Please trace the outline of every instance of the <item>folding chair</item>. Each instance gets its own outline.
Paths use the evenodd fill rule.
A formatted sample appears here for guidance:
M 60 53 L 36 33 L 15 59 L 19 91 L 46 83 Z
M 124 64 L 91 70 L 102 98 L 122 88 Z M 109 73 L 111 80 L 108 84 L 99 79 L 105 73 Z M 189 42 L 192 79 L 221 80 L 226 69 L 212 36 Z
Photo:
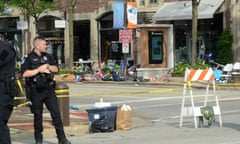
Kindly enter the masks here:
M 233 64 L 232 73 L 232 75 L 239 75 L 240 73 L 240 62 L 237 62 Z
M 226 64 L 223 68 L 222 72 L 223 70 L 223 72 L 220 79 L 221 81 L 222 79 L 223 83 L 226 83 L 230 81 L 232 77 L 233 65 L 234 64 Z

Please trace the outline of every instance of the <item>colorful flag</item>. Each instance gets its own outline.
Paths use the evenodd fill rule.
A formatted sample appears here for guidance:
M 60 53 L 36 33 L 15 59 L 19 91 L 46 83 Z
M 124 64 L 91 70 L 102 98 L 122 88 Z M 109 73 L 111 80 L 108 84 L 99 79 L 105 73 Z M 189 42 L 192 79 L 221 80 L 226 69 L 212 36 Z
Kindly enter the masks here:
M 113 16 L 113 28 L 124 28 L 124 8 L 125 10 L 124 6 L 124 2 L 118 1 L 114 1 L 112 2 Z
M 127 22 L 128 20 L 127 24 L 127 28 L 137 28 L 137 3 L 135 2 L 128 2 L 127 5 Z

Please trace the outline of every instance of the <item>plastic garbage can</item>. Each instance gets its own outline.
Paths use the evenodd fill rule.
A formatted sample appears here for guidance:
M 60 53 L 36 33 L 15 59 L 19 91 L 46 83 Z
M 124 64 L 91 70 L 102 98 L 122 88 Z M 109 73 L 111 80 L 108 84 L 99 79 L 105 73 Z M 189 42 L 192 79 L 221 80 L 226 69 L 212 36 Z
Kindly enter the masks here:
M 110 106 L 106 107 L 100 108 L 89 109 L 85 110 L 88 112 L 89 122 L 90 122 L 89 127 L 89 131 L 90 133 L 99 132 L 114 132 L 112 131 L 116 130 L 116 118 L 117 106 Z

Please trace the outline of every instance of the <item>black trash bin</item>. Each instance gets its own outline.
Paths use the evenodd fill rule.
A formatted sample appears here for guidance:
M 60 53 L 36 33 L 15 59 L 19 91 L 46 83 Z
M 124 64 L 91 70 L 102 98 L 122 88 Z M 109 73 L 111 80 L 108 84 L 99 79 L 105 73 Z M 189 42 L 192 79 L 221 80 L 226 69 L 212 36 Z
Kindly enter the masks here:
M 113 132 L 116 128 L 116 118 L 117 106 L 109 106 L 107 107 L 99 108 L 89 109 L 85 110 L 88 112 L 89 121 L 90 121 L 89 127 L 89 131 L 90 133 L 101 132 Z

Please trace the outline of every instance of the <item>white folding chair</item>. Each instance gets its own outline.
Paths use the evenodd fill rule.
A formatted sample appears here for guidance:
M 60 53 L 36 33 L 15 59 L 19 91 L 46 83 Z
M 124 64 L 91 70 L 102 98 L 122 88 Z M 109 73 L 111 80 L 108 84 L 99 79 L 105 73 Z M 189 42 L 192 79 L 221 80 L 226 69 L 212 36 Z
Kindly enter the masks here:
M 231 63 L 227 64 L 224 66 L 222 72 L 223 70 L 223 72 L 220 79 L 223 79 L 224 82 L 229 82 L 231 79 L 232 78 L 233 64 L 229 64 Z
M 232 75 L 239 75 L 240 73 L 240 62 L 237 62 L 233 64 Z

